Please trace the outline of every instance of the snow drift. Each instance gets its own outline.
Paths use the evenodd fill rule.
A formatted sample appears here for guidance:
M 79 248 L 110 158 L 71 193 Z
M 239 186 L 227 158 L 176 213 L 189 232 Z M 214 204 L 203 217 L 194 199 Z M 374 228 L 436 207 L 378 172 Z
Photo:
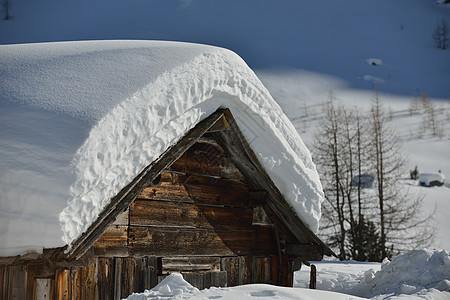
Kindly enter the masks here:
M 386 259 L 381 266 L 381 270 L 375 273 L 372 268 L 364 273 L 364 280 L 349 293 L 361 296 L 370 297 L 389 294 L 402 295 L 400 294 L 411 295 L 415 294 L 418 295 L 425 294 L 433 289 L 444 292 L 450 292 L 450 255 L 444 250 L 440 251 L 434 250 L 423 249 L 421 250 L 416 250 L 397 256 L 390 262 Z M 449 297 L 447 293 L 445 297 Z
M 60 235 L 64 234 L 64 242 L 69 244 L 82 234 L 111 199 L 143 169 L 199 122 L 220 107 L 230 109 L 242 131 L 274 182 L 302 219 L 313 231 L 317 232 L 323 195 L 321 185 L 309 152 L 293 126 L 258 79 L 241 58 L 232 52 L 221 48 L 182 43 L 147 41 L 92 41 L 13 45 L 0 46 L 1 132 L 0 193 L 0 255 L 22 251 L 29 248 L 57 246 L 61 244 Z

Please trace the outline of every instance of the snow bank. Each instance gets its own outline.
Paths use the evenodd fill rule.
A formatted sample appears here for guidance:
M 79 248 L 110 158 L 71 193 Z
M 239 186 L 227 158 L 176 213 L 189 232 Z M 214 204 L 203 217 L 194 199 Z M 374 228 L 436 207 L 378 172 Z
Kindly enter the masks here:
M 256 284 L 246 285 L 228 288 L 217 288 L 213 287 L 199 291 L 197 288 L 193 287 L 183 279 L 181 274 L 172 273 L 167 277 L 153 289 L 140 293 L 135 293 L 129 296 L 126 300 L 174 299 L 219 299 L 223 300 L 268 299 L 316 300 L 327 299 L 334 299 L 338 300 L 351 299 L 355 300 L 362 299 L 357 297 L 333 292 L 327 292 L 318 290 L 298 289 L 261 284 Z
M 183 276 L 178 273 L 173 273 L 168 276 L 150 291 L 146 291 L 142 293 L 134 293 L 127 298 L 129 300 L 134 300 L 161 299 L 174 298 L 179 295 L 187 294 L 191 294 L 200 291 L 184 280 Z
M 381 270 L 375 273 L 372 269 L 366 272 L 360 285 L 355 287 L 351 293 L 361 296 L 368 297 L 390 294 L 398 295 L 402 294 L 411 295 L 415 294 L 419 295 L 423 295 L 427 292 L 433 293 L 433 289 L 443 292 L 450 292 L 450 255 L 444 250 L 442 251 L 421 249 L 423 250 L 417 250 L 400 255 L 396 257 L 390 262 L 388 261 L 383 264 Z M 446 293 L 446 298 L 450 295 Z
M 181 43 L 142 41 L 92 41 L 0 46 L 0 87 L 2 91 L 0 125 L 8 130 L 1 130 L 2 156 L 7 158 L 0 163 L 1 218 L 0 225 L 0 255 L 37 245 L 49 247 L 58 245 L 58 211 L 62 211 L 59 218 L 66 243 L 71 243 L 84 232 L 114 195 L 129 182 L 144 168 L 200 121 L 220 107 L 229 108 L 247 139 L 274 182 L 302 219 L 313 231 L 317 231 L 320 217 L 320 205 L 323 198 L 321 185 L 309 152 L 292 125 L 257 77 L 237 55 L 227 50 L 213 47 Z

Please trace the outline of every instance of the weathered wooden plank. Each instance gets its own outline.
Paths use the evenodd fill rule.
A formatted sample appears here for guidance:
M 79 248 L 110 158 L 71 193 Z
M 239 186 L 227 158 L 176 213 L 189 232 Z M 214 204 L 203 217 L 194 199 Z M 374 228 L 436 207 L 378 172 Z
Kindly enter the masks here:
M 22 265 L 14 265 L 8 267 L 9 273 L 9 287 L 10 285 L 9 299 L 25 299 L 26 297 L 27 272 L 26 266 Z
M 153 225 L 176 226 L 189 226 L 199 228 L 214 228 L 231 229 L 250 230 L 252 223 L 252 210 L 248 208 L 215 207 L 199 205 L 187 203 L 179 203 L 163 201 L 146 200 L 136 199 L 131 206 L 130 225 Z
M 133 289 L 134 284 L 136 269 L 136 259 L 133 257 L 127 257 L 123 259 L 122 275 L 123 273 L 122 280 L 122 286 L 121 290 L 122 298 L 126 298 L 135 291 Z
M 288 256 L 284 254 L 281 258 L 281 264 L 279 265 L 280 275 L 280 283 L 278 283 L 282 286 L 292 287 L 293 285 L 293 274 L 290 261 Z
M 123 288 L 122 281 L 122 276 L 123 268 L 122 270 L 123 262 L 123 258 L 117 257 L 115 258 L 114 259 L 114 292 L 113 299 L 122 299 L 122 286 Z
M 70 270 L 65 269 L 61 269 L 56 272 L 56 299 L 59 300 L 67 300 L 71 299 L 70 290 Z
M 243 254 L 251 254 L 251 239 L 252 231 L 236 230 L 219 230 L 203 229 L 205 230 L 185 228 L 145 227 L 130 226 L 130 237 L 129 252 L 134 256 L 146 255 L 171 256 L 194 255 L 210 255 L 221 256 Z
M 51 282 L 55 280 L 51 278 L 35 278 L 35 283 L 33 299 L 38 300 L 45 299 L 49 299 L 49 300 L 53 299 L 52 295 L 53 293 L 52 289 L 53 285 Z M 24 298 L 14 298 L 14 297 L 11 299 L 26 299 Z
M 110 257 L 119 256 L 127 256 L 128 254 L 127 246 L 128 240 L 128 226 L 118 225 L 111 225 L 108 229 L 96 242 L 93 246 L 94 250 L 94 255 L 99 256 L 106 256 Z
M 280 260 L 278 256 L 272 256 L 270 259 L 271 266 L 270 267 L 270 283 L 275 285 L 279 285 L 280 283 L 280 277 L 279 264 Z
M 203 273 L 184 273 L 182 274 L 184 279 L 185 280 L 193 286 L 201 290 L 205 288 L 204 281 L 205 274 Z
M 4 266 L 0 266 L 0 300 L 6 299 L 5 290 L 5 285 L 6 277 L 5 279 L 6 268 L 8 268 Z
M 71 271 L 71 296 L 73 300 L 81 300 L 82 298 L 82 268 L 73 268 Z
M 99 299 L 112 299 L 114 294 L 114 260 L 115 259 L 111 258 L 102 257 L 97 259 L 98 269 L 98 291 Z
M 163 273 L 180 272 L 189 272 L 212 271 L 219 271 L 221 261 L 220 257 L 201 257 L 192 256 L 188 257 L 163 257 L 162 260 Z
M 207 285 L 208 288 L 212 286 L 219 287 L 226 287 L 227 285 L 227 272 L 223 271 L 216 271 L 214 272 L 209 272 L 207 273 L 210 278 L 208 286 Z
M 140 257 L 136 257 L 135 260 L 135 266 L 132 284 L 132 291 L 135 292 L 140 292 L 144 291 L 143 283 L 143 279 L 144 259 L 146 258 Z
M 323 253 L 323 250 L 321 249 L 321 245 L 301 244 L 290 244 L 292 245 L 287 245 L 286 250 L 286 254 L 287 254 L 292 258 L 293 258 L 304 261 L 318 261 L 322 260 L 323 256 L 321 253 Z
M 94 244 L 107 229 L 110 224 L 115 220 L 117 216 L 125 210 L 135 199 L 139 195 L 143 189 L 151 184 L 165 168 L 175 161 L 189 148 L 225 114 L 222 110 L 218 110 L 210 116 L 198 124 L 181 138 L 180 141 L 168 149 L 156 160 L 149 165 L 130 183 L 119 192 L 102 211 L 97 218 L 94 223 L 89 226 L 85 233 L 72 244 L 72 248 L 69 253 L 69 256 L 78 259 Z
M 233 179 L 239 181 L 245 181 L 244 177 L 232 162 L 225 154 L 221 147 L 214 142 L 201 142 L 199 141 L 193 145 L 176 161 L 166 170 L 170 172 L 173 171 L 177 172 L 209 176 L 216 178 L 222 178 Z
M 239 257 L 225 257 L 221 259 L 221 271 L 225 271 L 227 275 L 226 282 L 228 287 L 229 286 L 235 286 L 239 285 Z
M 252 243 L 253 254 L 258 255 L 277 255 L 278 251 L 277 247 L 277 243 L 273 226 L 260 225 L 254 224 L 253 228 Z
M 96 300 L 97 296 L 97 271 L 96 260 L 94 260 L 94 263 L 90 266 L 82 268 L 82 299 L 89 300 Z
M 148 187 L 137 197 L 142 199 L 169 200 L 182 202 L 217 205 L 237 206 L 242 207 L 248 207 L 249 201 L 249 191 L 247 186 L 241 182 L 221 179 L 212 179 L 207 177 L 197 176 L 177 175 L 179 183 L 167 183 L 163 182 L 160 187 Z
M 247 256 L 240 256 L 239 259 L 239 275 L 240 273 L 239 281 L 239 285 L 248 284 L 250 284 L 254 282 L 253 277 L 253 256 L 249 255 Z

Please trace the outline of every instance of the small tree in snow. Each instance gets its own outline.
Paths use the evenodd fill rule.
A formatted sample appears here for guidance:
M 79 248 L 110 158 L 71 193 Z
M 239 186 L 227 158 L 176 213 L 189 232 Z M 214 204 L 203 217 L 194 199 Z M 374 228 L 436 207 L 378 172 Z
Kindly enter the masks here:
M 369 115 L 363 116 L 356 110 L 348 110 L 344 106 L 335 104 L 332 95 L 324 107 L 323 116 L 315 135 L 313 150 L 313 156 L 323 184 L 325 199 L 322 208 L 321 230 L 331 247 L 337 248 L 341 259 L 349 259 L 379 261 L 386 257 L 390 257 L 401 251 L 427 246 L 433 236 L 434 228 L 430 227 L 428 222 L 430 218 L 420 217 L 421 196 L 410 196 L 400 181 L 405 161 L 401 154 L 397 136 L 394 129 L 389 126 L 389 114 L 383 107 L 377 93 Z M 366 176 L 372 177 L 374 186 L 363 186 L 362 179 Z
M 389 126 L 386 112 L 377 93 L 372 104 L 369 122 L 368 133 L 371 139 L 371 143 L 367 150 L 370 158 L 370 163 L 375 173 L 376 189 L 376 196 L 378 204 L 378 220 L 373 222 L 379 227 L 380 247 L 380 257 L 389 257 L 394 254 L 392 251 L 398 252 L 428 246 L 434 234 L 434 229 L 430 223 L 432 216 L 424 218 L 420 216 L 421 211 L 422 197 L 418 196 L 414 197 L 410 195 L 401 186 L 400 179 L 403 166 L 406 162 L 400 151 L 401 146 L 398 142 L 398 137 L 394 128 Z
M 435 29 L 432 34 L 432 36 L 435 42 L 437 48 L 443 49 L 447 49 L 449 45 L 449 29 L 447 21 L 445 19 L 441 19 L 443 20 L 437 22 Z

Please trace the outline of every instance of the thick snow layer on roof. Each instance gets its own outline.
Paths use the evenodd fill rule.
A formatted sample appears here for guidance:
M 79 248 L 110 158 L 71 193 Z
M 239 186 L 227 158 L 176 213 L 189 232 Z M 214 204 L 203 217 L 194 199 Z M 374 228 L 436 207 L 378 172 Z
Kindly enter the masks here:
M 199 122 L 220 107 L 230 109 L 242 131 L 274 182 L 302 219 L 313 231 L 317 231 L 323 194 L 321 185 L 309 152 L 293 126 L 252 71 L 240 57 L 228 50 L 208 46 L 170 42 L 142 41 L 90 41 L 0 46 L 0 129 L 0 256 L 32 248 L 57 246 L 62 244 L 60 237 L 69 244 L 83 233 L 112 198 L 143 169 Z

